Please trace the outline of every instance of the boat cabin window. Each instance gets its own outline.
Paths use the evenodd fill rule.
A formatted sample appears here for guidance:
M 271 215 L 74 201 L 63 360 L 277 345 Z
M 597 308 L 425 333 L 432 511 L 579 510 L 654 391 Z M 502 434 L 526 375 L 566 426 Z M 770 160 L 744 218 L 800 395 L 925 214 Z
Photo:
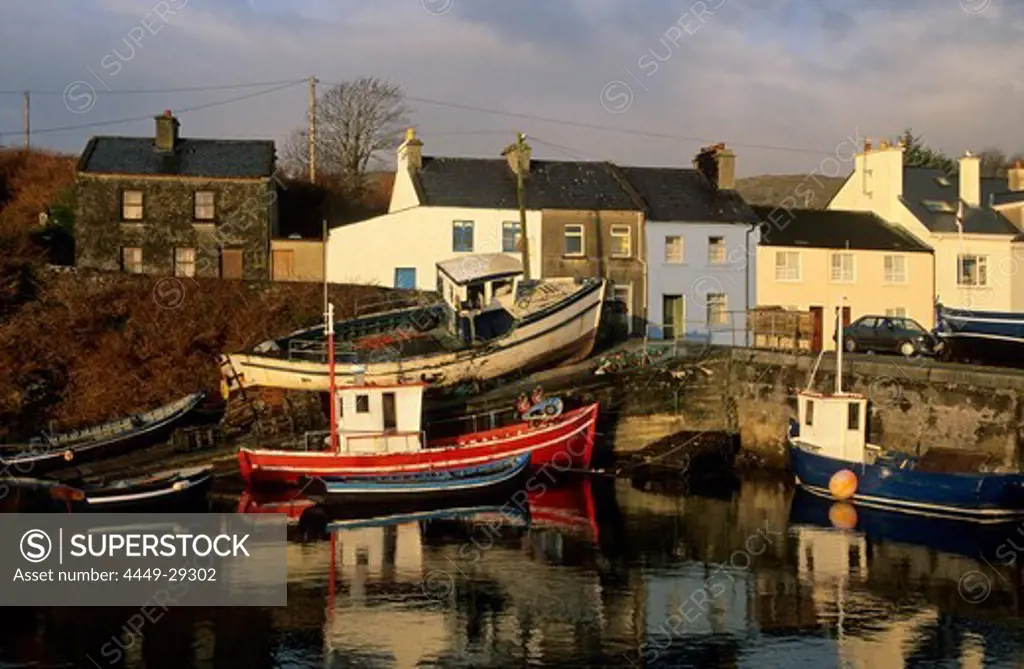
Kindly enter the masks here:
M 369 405 L 369 395 L 364 394 L 356 395 L 356 413 L 369 413 L 370 410 Z
M 492 284 L 492 292 L 494 297 L 499 297 L 513 293 L 513 279 L 506 279 L 504 280 L 494 281 Z
M 809 426 L 813 426 L 814 406 L 814 401 L 808 401 L 806 405 L 805 421 L 805 425 Z
M 860 429 L 860 405 L 855 403 L 850 403 L 848 406 L 848 430 L 854 431 Z
M 467 292 L 467 299 L 470 309 L 482 309 L 484 306 L 484 297 L 485 289 L 484 284 L 468 285 Z

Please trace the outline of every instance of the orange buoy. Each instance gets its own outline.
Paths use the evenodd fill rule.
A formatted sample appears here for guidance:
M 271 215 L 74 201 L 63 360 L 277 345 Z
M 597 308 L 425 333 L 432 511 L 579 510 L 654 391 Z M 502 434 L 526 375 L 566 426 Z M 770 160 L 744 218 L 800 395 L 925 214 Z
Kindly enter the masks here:
M 857 487 L 857 479 L 855 474 L 846 468 L 835 473 L 831 478 L 829 482 L 829 489 L 834 498 L 841 500 L 846 500 L 851 498 L 855 494 Z
M 855 528 L 857 523 L 857 512 L 853 505 L 846 502 L 837 502 L 832 504 L 829 510 L 829 520 L 836 529 L 851 530 Z
M 74 452 L 69 449 L 64 452 L 63 457 L 66 461 L 70 462 L 74 457 Z

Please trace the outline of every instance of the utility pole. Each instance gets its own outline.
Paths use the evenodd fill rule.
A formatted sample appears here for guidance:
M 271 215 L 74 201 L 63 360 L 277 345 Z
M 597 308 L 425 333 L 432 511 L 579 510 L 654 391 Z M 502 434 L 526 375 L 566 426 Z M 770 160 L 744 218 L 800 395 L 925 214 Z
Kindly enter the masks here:
M 24 93 L 24 107 L 23 111 L 24 117 L 24 148 L 26 155 L 29 153 L 30 147 L 30 134 L 31 130 L 30 125 L 30 93 L 27 89 Z
M 309 110 L 309 179 L 311 183 L 315 183 L 316 179 L 316 86 L 317 80 L 314 75 L 309 78 L 310 89 Z
M 517 164 L 517 196 L 519 211 L 519 226 L 523 271 L 523 277 L 526 282 L 531 279 L 530 271 L 529 248 L 527 232 L 526 206 L 525 202 L 524 147 L 524 133 L 517 133 L 516 142 Z

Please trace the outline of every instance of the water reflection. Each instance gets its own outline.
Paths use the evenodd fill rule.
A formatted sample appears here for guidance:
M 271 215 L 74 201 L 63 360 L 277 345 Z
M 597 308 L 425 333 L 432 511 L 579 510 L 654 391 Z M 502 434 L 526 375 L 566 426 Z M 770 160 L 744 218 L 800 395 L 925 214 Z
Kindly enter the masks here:
M 423 513 L 394 509 L 369 517 L 317 518 L 312 504 L 293 499 L 249 498 L 242 505 L 249 512 L 288 512 L 294 517 L 288 556 L 289 607 L 277 609 L 173 609 L 137 630 L 127 623 L 136 610 L 0 608 L 0 666 L 144 667 L 148 668 L 401 667 L 607 666 L 626 667 L 788 667 L 1011 666 L 1020 659 L 1019 559 L 1010 563 L 1008 551 L 1024 544 L 1018 527 L 980 529 L 968 525 L 941 524 L 845 508 L 799 494 L 777 482 L 746 481 L 736 489 L 670 494 L 648 484 L 598 480 L 553 488 L 531 497 L 525 513 L 511 513 L 501 500 L 468 508 L 433 509 Z

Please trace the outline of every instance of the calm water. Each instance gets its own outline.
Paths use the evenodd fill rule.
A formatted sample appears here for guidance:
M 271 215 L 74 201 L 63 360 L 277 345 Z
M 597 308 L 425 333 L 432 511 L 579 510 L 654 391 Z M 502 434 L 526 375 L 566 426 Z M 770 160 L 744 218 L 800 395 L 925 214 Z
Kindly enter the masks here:
M 963 530 L 882 516 L 851 516 L 850 508 L 810 502 L 777 482 L 748 482 L 717 495 L 667 494 L 636 488 L 627 481 L 605 481 L 559 488 L 531 498 L 532 527 L 500 514 L 481 512 L 469 518 L 347 527 L 289 545 L 289 607 L 278 609 L 178 609 L 134 634 L 125 627 L 132 609 L 0 609 L 0 666 L 196 668 L 331 667 L 775 667 L 1024 666 L 1024 627 L 1019 616 L 1019 571 L 1005 565 L 1014 558 L 1007 546 L 1024 546 L 1024 534 L 1012 527 L 974 536 Z M 834 528 L 859 524 L 865 531 Z

